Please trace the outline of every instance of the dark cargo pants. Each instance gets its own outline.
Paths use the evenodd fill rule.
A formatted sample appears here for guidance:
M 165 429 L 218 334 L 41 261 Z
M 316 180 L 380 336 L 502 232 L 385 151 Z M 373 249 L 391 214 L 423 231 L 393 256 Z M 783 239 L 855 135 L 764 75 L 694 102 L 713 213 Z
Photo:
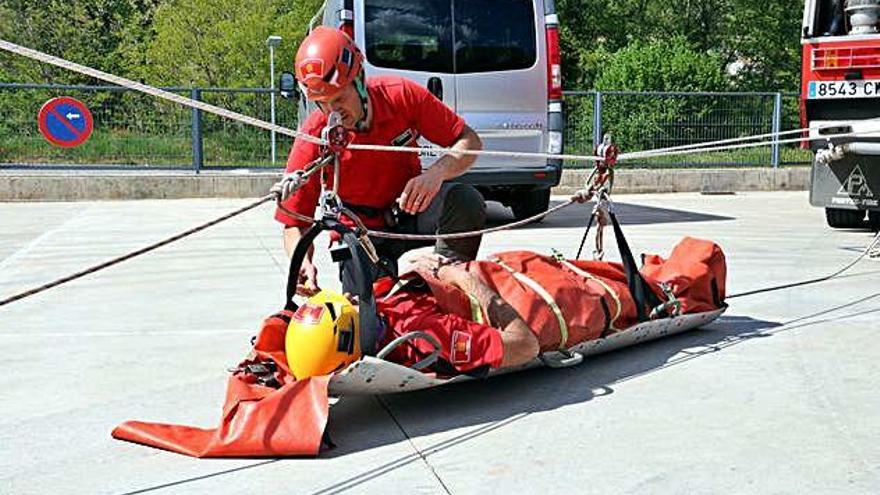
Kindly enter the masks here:
M 439 234 L 479 230 L 484 227 L 486 219 L 486 207 L 482 196 L 472 185 L 445 182 L 425 212 L 415 215 L 402 215 L 397 226 L 387 229 L 393 232 L 415 234 Z M 387 271 L 396 276 L 399 257 L 407 251 L 432 244 L 432 241 L 409 241 L 386 239 L 371 237 L 381 262 Z M 472 260 L 476 258 L 482 238 L 477 236 L 462 239 L 444 240 L 436 240 L 434 251 L 442 256 L 466 260 Z M 340 263 L 340 276 L 344 292 L 353 292 L 354 284 L 351 259 Z M 373 280 L 387 274 L 373 266 L 364 256 L 365 266 L 374 267 L 370 276 Z

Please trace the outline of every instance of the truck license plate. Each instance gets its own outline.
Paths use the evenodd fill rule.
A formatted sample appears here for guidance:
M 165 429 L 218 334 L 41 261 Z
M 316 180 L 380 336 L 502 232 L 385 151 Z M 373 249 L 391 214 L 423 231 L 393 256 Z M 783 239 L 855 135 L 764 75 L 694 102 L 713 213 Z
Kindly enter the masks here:
M 810 81 L 808 87 L 808 99 L 849 98 L 869 98 L 880 97 L 880 80 L 864 80 L 860 81 Z

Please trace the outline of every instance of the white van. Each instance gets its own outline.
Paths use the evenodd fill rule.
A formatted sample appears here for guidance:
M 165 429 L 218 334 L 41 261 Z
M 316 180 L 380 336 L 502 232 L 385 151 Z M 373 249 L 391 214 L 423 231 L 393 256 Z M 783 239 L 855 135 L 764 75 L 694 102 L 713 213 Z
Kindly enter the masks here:
M 478 132 L 487 150 L 561 153 L 563 126 L 561 72 L 557 17 L 553 0 L 327 0 L 311 22 L 344 29 L 364 52 L 366 76 L 393 74 L 408 78 L 423 85 L 466 120 Z M 498 201 L 512 208 L 516 218 L 524 218 L 547 210 L 551 187 L 559 183 L 562 167 L 561 160 L 500 158 L 484 156 L 479 158 L 472 169 L 458 180 L 477 186 L 486 199 Z M 427 166 L 435 159 L 427 156 L 422 161 Z

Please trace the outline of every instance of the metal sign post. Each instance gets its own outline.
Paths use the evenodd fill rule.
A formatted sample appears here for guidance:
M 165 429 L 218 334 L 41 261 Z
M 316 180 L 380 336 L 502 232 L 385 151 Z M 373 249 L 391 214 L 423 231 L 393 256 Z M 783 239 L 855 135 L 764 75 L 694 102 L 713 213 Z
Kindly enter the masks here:
M 270 56 L 270 86 L 271 90 L 270 97 L 270 121 L 272 125 L 276 125 L 275 88 L 274 55 L 274 48 L 279 45 L 282 39 L 280 36 L 273 36 L 268 37 L 266 41 L 269 48 Z M 274 166 L 276 162 L 276 133 L 273 129 L 271 132 L 271 162 Z

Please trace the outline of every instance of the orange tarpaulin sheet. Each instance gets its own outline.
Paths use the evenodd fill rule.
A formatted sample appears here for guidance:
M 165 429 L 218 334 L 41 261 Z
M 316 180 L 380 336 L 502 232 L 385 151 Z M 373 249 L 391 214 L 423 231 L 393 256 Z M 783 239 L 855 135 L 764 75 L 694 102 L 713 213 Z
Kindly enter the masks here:
M 294 382 L 283 359 L 284 335 L 287 323 L 284 318 L 276 315 L 266 320 L 255 345 L 255 357 L 259 359 L 272 359 L 279 368 L 275 375 L 283 386 L 277 389 L 254 383 L 243 374 L 235 374 L 229 378 L 221 423 L 217 428 L 207 429 L 181 425 L 128 421 L 115 428 L 111 434 L 115 438 L 142 444 L 196 457 L 246 457 L 317 456 L 328 417 L 328 391 L 329 375 Z

